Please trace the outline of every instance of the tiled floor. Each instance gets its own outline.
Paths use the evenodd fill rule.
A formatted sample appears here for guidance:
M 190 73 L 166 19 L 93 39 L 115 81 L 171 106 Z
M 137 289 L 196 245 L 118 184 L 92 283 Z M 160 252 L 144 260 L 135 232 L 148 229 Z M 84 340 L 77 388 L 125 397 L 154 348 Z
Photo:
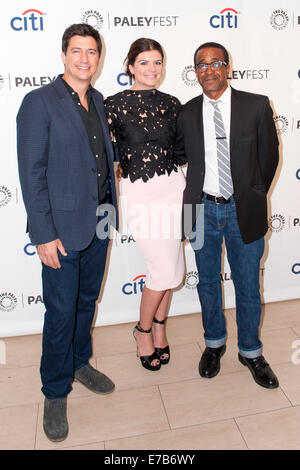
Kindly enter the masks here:
M 41 335 L 6 338 L 6 364 L 0 366 L 0 449 L 99 449 L 116 450 L 145 449 L 149 450 L 218 449 L 300 449 L 300 364 L 293 362 L 300 362 L 300 299 L 265 305 L 261 335 L 264 345 L 264 354 L 280 380 L 280 388 L 275 390 L 264 389 L 254 382 L 249 371 L 237 361 L 235 310 L 227 310 L 226 314 L 229 336 L 220 374 L 211 380 L 201 378 L 198 373 L 198 362 L 204 345 L 199 314 L 171 317 L 168 321 L 168 336 L 172 354 L 170 364 L 162 367 L 159 372 L 150 372 L 142 368 L 136 356 L 136 347 L 132 335 L 132 324 L 127 324 L 95 328 L 93 333 L 94 349 L 93 365 L 111 377 L 117 386 L 115 392 L 107 396 L 100 396 L 92 393 L 76 382 L 68 399 L 68 417 L 70 430 L 68 438 L 57 445 L 47 440 L 42 430 L 43 398 L 40 389 L 39 365 L 41 349 Z

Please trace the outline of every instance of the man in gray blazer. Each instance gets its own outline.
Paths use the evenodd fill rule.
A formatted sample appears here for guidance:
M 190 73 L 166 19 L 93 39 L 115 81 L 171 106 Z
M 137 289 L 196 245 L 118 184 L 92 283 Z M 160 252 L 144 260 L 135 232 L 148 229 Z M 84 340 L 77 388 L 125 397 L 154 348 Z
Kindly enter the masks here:
M 222 246 L 224 239 L 236 295 L 236 316 L 238 332 L 239 361 L 249 368 L 256 383 L 267 388 L 278 388 L 278 379 L 262 355 L 262 344 L 259 338 L 259 328 L 261 316 L 261 304 L 259 279 L 260 261 L 264 251 L 264 236 L 267 231 L 267 194 L 275 174 L 278 162 L 278 141 L 269 100 L 266 96 L 236 90 L 228 86 L 229 59 L 227 50 L 219 43 L 204 43 L 195 51 L 194 60 L 196 75 L 204 93 L 185 103 L 178 116 L 176 152 L 180 163 L 188 162 L 187 180 L 183 198 L 185 208 L 192 208 L 192 216 L 189 229 L 185 223 L 186 236 L 196 220 L 196 207 L 204 206 L 204 242 L 202 248 L 194 244 L 196 262 L 199 274 L 198 293 L 201 305 L 206 348 L 199 363 L 199 372 L 202 377 L 211 378 L 217 375 L 220 369 L 220 359 L 226 348 L 226 326 L 222 308 L 222 292 L 220 279 Z M 200 226 L 203 227 L 203 221 L 199 217 Z
M 91 326 L 104 272 L 109 238 L 109 225 L 112 218 L 117 228 L 118 218 L 113 162 L 113 151 L 104 110 L 102 95 L 91 86 L 91 80 L 98 67 L 102 46 L 99 32 L 87 24 L 74 24 L 65 31 L 62 40 L 62 59 L 66 70 L 53 83 L 27 94 L 22 103 L 17 118 L 17 142 L 20 179 L 24 201 L 28 217 L 28 229 L 31 240 L 36 245 L 42 264 L 43 298 L 46 309 L 43 332 L 43 348 L 41 366 L 42 391 L 45 395 L 44 412 L 44 430 L 49 440 L 58 441 L 66 438 L 68 431 L 66 401 L 74 378 L 96 393 L 111 393 L 114 389 L 114 384 L 109 378 L 92 367 L 88 361 L 92 354 Z

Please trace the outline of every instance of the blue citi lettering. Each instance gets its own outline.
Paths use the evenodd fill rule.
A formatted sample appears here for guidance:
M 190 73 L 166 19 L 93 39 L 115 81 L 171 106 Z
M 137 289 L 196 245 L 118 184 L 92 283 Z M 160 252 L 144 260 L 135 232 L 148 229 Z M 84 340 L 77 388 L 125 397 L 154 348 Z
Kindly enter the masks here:
M 146 275 L 140 275 L 133 279 L 133 281 L 129 283 L 124 284 L 122 288 L 122 290 L 123 294 L 128 295 L 136 294 L 142 291 L 145 284 L 144 277 L 145 279 Z
M 25 254 L 31 256 L 35 255 L 36 253 L 35 245 L 33 243 L 29 243 L 25 245 L 24 250 Z M 30 250 L 34 249 L 33 250 L 33 251 Z
M 237 17 L 238 12 L 235 10 L 231 8 L 226 8 L 221 11 L 219 15 L 215 15 L 211 16 L 210 21 L 210 23 L 211 27 L 216 28 L 226 28 L 226 27 L 230 29 L 235 28 L 237 28 L 238 24 Z M 224 13 L 227 12 L 226 14 Z
M 125 72 L 118 74 L 117 79 L 118 84 L 122 86 L 132 86 L 133 82 L 133 81 L 132 77 L 129 77 Z
M 44 31 L 43 17 L 43 13 L 38 10 L 31 9 L 22 13 L 22 17 L 15 17 L 11 19 L 10 24 L 12 29 L 16 31 Z M 25 16 L 29 13 L 32 13 L 28 16 Z
M 300 274 L 300 263 L 295 263 L 292 267 L 292 272 L 295 274 Z

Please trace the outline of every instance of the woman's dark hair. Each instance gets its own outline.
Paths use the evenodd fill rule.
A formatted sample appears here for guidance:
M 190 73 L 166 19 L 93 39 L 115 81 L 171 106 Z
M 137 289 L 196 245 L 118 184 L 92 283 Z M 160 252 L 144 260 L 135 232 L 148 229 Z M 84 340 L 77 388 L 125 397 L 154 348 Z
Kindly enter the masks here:
M 89 25 L 85 23 L 80 23 L 78 24 L 73 24 L 65 30 L 62 40 L 62 50 L 65 55 L 68 48 L 69 42 L 72 37 L 77 35 L 85 37 L 86 36 L 90 36 L 94 38 L 97 44 L 97 48 L 100 57 L 102 49 L 102 44 L 101 39 L 99 33 L 96 29 Z
M 212 42 L 207 42 L 198 47 L 194 55 L 194 65 L 196 65 L 196 60 L 199 50 L 206 48 L 217 48 L 222 50 L 224 57 L 224 61 L 228 66 L 229 62 L 229 56 L 227 51 L 225 47 L 222 45 L 218 43 Z
M 133 65 L 135 61 L 137 56 L 142 52 L 143 52 L 151 50 L 157 50 L 161 55 L 163 60 L 164 58 L 164 54 L 162 48 L 162 46 L 156 41 L 152 39 L 144 38 L 139 38 L 131 44 L 129 51 L 125 60 L 124 63 L 126 66 L 126 74 L 131 77 L 132 77 L 132 75 L 129 69 L 129 65 Z

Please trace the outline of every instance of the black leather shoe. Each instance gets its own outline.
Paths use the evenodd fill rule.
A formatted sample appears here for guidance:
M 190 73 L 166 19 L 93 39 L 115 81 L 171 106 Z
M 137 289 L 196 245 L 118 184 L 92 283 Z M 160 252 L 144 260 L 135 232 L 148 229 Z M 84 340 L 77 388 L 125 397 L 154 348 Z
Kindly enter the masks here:
M 238 356 L 239 360 L 243 365 L 248 367 L 251 372 L 254 379 L 256 383 L 266 388 L 272 389 L 278 387 L 279 383 L 277 378 L 271 368 L 262 355 L 256 358 L 252 359 L 247 358 L 239 354 Z
M 203 353 L 199 365 L 199 373 L 201 377 L 207 378 L 211 378 L 215 376 L 219 373 L 220 369 L 220 359 L 224 354 L 226 350 L 226 344 L 218 348 L 213 348 L 207 347 Z

